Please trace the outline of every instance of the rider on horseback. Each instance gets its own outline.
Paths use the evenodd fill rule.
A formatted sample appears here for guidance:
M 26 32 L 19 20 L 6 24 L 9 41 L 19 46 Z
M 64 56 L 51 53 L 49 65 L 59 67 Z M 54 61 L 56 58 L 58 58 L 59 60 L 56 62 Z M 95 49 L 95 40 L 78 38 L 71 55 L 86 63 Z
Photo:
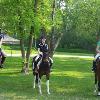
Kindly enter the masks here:
M 37 61 L 37 67 L 38 69 L 41 62 L 43 54 L 44 53 L 48 53 L 49 49 L 48 50 L 48 45 L 45 43 L 46 39 L 43 35 L 41 38 L 40 44 L 39 42 L 37 49 L 38 47 L 38 54 L 36 58 L 35 59 L 36 63 Z M 49 57 L 50 68 L 52 66 L 53 62 L 53 60 Z
M 97 43 L 96 52 L 96 54 L 93 61 L 92 71 L 94 71 L 95 73 L 96 67 L 96 61 L 99 56 L 100 58 L 100 39 Z
M 0 30 L 0 56 L 1 60 L 0 58 L 1 62 L 0 60 L 1 64 L 0 62 L 0 68 L 3 68 L 3 64 L 5 60 L 6 56 L 4 52 L 3 52 L 1 48 L 2 44 L 2 39 L 4 39 L 4 35 L 5 34 L 1 33 L 1 27 Z

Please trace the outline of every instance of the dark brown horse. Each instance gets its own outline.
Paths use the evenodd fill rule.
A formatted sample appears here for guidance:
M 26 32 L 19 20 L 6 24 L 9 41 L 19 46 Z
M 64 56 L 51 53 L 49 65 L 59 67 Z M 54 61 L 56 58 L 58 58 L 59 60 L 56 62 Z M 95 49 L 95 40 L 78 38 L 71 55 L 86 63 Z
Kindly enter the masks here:
M 95 91 L 99 97 L 100 95 L 100 57 L 98 57 L 96 61 L 96 65 L 95 78 Z
M 42 59 L 41 59 L 38 64 L 35 60 L 36 57 L 34 57 L 32 62 L 33 66 L 32 64 L 33 68 L 34 82 L 33 86 L 35 89 L 35 83 L 39 84 L 38 85 L 40 94 L 42 94 L 41 87 L 41 79 L 43 75 L 46 75 L 46 78 L 47 82 L 46 80 L 47 89 L 47 93 L 50 94 L 49 89 L 49 82 L 50 72 L 50 68 L 49 57 L 48 53 L 43 53 Z
M 3 68 L 3 64 L 6 58 L 5 54 L 2 52 L 1 47 L 0 49 L 0 68 Z
M 0 68 L 2 68 L 1 63 L 2 65 L 2 53 L 0 51 Z

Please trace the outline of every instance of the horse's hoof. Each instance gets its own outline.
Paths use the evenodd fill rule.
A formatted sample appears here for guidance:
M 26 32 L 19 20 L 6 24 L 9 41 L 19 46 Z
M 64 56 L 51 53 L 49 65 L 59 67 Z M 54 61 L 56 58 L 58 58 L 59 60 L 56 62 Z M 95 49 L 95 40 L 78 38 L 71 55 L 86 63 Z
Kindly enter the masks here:
M 100 96 L 100 92 L 98 92 L 97 96 Z
M 50 92 L 48 92 L 48 95 L 50 95 Z
M 97 90 L 94 90 L 94 93 L 97 93 Z
M 97 90 L 95 88 L 94 93 L 94 95 L 97 95 Z
M 33 89 L 35 89 L 35 86 L 33 86 Z
M 42 92 L 39 94 L 42 95 Z

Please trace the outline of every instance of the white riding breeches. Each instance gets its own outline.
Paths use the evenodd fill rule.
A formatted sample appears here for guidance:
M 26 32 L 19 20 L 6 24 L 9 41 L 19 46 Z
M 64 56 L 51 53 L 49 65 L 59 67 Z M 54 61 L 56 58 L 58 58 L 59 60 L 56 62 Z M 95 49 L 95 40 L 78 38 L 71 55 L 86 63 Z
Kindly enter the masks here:
M 100 55 L 100 52 L 99 54 L 98 52 L 94 58 L 95 61 Z

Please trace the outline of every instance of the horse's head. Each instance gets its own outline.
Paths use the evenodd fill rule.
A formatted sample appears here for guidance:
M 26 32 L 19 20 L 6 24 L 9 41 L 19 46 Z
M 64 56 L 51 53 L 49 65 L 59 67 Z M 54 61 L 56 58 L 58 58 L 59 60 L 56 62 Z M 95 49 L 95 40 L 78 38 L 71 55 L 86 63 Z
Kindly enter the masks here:
M 48 62 L 49 60 L 49 54 L 47 53 L 43 53 L 42 60 L 42 62 Z

